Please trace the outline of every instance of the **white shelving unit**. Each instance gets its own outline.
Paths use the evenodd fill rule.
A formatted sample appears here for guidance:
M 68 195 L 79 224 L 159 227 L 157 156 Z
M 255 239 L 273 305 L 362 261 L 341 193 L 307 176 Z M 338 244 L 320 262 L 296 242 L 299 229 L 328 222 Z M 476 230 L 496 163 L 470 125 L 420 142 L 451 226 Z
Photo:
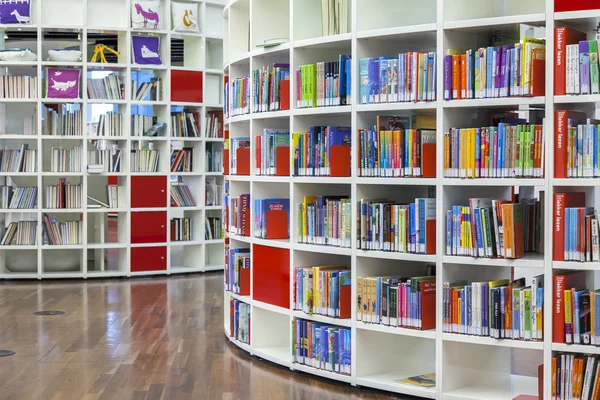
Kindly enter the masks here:
M 185 0 L 198 6 L 199 34 L 171 31 L 171 5 L 176 1 L 162 0 L 161 31 L 132 30 L 130 12 L 133 0 L 31 0 L 31 24 L 0 25 L 0 49 L 29 48 L 38 56 L 37 62 L 0 62 L 0 74 L 38 76 L 38 93 L 34 99 L 1 99 L 0 149 L 19 148 L 23 142 L 38 150 L 38 171 L 33 173 L 0 173 L 0 184 L 18 186 L 38 186 L 36 208 L 24 210 L 1 210 L 2 226 L 25 218 L 38 221 L 36 246 L 0 246 L 0 279 L 83 278 L 197 272 L 222 269 L 223 240 L 204 241 L 205 216 L 221 216 L 221 206 L 205 206 L 206 177 L 213 176 L 222 185 L 222 173 L 205 173 L 205 145 L 210 142 L 222 147 L 223 139 L 204 138 L 207 111 L 222 109 L 223 11 L 225 1 Z M 70 104 L 82 113 L 84 136 L 48 136 L 42 134 L 43 108 L 49 104 Z M 81 72 L 79 99 L 45 99 L 41 83 L 45 67 L 78 68 Z M 105 139 L 117 141 L 122 152 L 122 171 L 114 173 L 87 174 L 87 150 L 94 148 L 89 139 Z M 82 240 L 80 245 L 51 246 L 43 244 L 42 222 L 44 213 L 60 218 L 82 220 Z M 184 103 L 171 101 L 171 70 L 202 71 L 203 103 Z M 45 185 L 56 184 L 61 176 L 69 182 L 82 185 L 82 207 L 78 209 L 44 209 Z M 102 78 L 95 71 L 115 71 L 124 77 L 126 100 L 96 100 L 87 98 L 87 78 Z M 141 176 L 165 178 L 164 207 L 134 208 L 131 203 L 134 181 Z M 134 215 L 141 212 L 164 213 L 165 242 L 132 244 L 131 235 L 135 230 Z M 131 36 L 136 34 L 160 36 L 161 42 L 160 54 L 164 65 L 134 65 L 132 59 Z M 151 143 L 161 151 L 159 172 L 154 173 L 132 173 L 129 163 L 129 153 L 135 142 Z M 50 172 L 50 149 L 52 145 L 69 147 L 79 145 L 83 148 L 82 172 L 62 173 Z M 132 101 L 132 73 L 146 71 L 153 76 L 163 78 L 163 99 L 159 101 Z M 184 110 L 200 113 L 200 138 L 171 138 L 170 112 Z M 87 124 L 97 121 L 99 114 L 113 110 L 123 115 L 123 137 L 87 137 Z M 138 137 L 131 134 L 130 115 L 150 111 L 168 125 L 163 137 Z M 194 173 L 170 173 L 170 149 L 180 141 L 194 149 Z M 159 270 L 133 272 L 130 265 L 136 248 L 163 248 Z M 183 175 L 199 206 L 191 208 L 170 207 L 170 181 Z M 194 225 L 194 240 L 190 242 L 171 242 L 169 226 L 171 218 L 191 217 Z M 106 186 L 110 176 L 119 187 L 119 204 L 117 208 L 88 209 L 87 195 L 106 200 Z M 67 47 L 82 50 L 82 62 L 48 62 L 48 50 Z M 121 54 L 117 58 L 106 64 L 90 62 L 96 43 L 106 44 Z M 16 134 L 24 126 L 17 120 L 24 115 L 35 115 L 37 129 L 34 135 L 26 136 Z
M 600 206 L 600 179 L 553 179 L 554 110 L 559 108 L 584 109 L 590 117 L 599 117 L 600 96 L 553 96 L 554 26 L 567 26 L 587 30 L 590 39 L 600 19 L 600 10 L 563 13 L 554 13 L 554 0 L 534 0 L 523 2 L 506 2 L 504 10 L 495 0 L 423 0 L 417 4 L 403 0 L 348 0 L 350 33 L 334 36 L 321 36 L 319 0 L 231 0 L 225 8 L 224 71 L 231 81 L 265 65 L 284 62 L 290 64 L 291 110 L 235 116 L 226 121 L 230 137 L 250 137 L 252 142 L 266 128 L 287 128 L 291 132 L 302 132 L 312 125 L 348 125 L 355 134 L 358 129 L 374 125 L 376 115 L 437 115 L 437 179 L 358 178 L 355 165 L 350 178 L 255 177 L 253 167 L 250 176 L 228 176 L 230 196 L 250 193 L 250 199 L 286 195 L 290 198 L 290 233 L 296 232 L 295 208 L 304 195 L 333 194 L 351 196 L 354 205 L 362 198 L 387 197 L 394 200 L 413 201 L 416 193 L 425 194 L 428 187 L 435 187 L 437 195 L 437 251 L 435 255 L 421 255 L 362 251 L 355 248 L 356 208 L 352 210 L 353 231 L 352 249 L 344 249 L 298 244 L 293 237 L 283 247 L 282 242 L 229 235 L 231 247 L 252 248 L 253 244 L 290 248 L 290 299 L 292 295 L 292 272 L 295 267 L 317 265 L 348 265 L 352 271 L 352 319 L 343 321 L 307 315 L 300 312 L 257 304 L 251 296 L 235 296 L 225 291 L 225 332 L 229 332 L 229 299 L 236 298 L 252 306 L 251 344 L 241 346 L 246 351 L 292 369 L 356 385 L 423 397 L 447 400 L 511 400 L 521 394 L 538 395 L 537 366 L 544 364 L 544 399 L 551 399 L 551 361 L 553 352 L 577 352 L 598 354 L 597 347 L 552 344 L 552 275 L 554 270 L 589 270 L 593 281 L 600 268 L 600 263 L 561 263 L 552 261 L 552 199 L 555 192 L 581 190 L 587 191 L 590 205 Z M 460 180 L 443 178 L 443 132 L 452 127 L 475 126 L 476 114 L 509 109 L 525 113 L 533 107 L 545 110 L 545 179 L 492 179 Z M 442 333 L 442 283 L 459 279 L 489 280 L 545 275 L 544 341 L 523 342 Z M 514 185 L 524 197 L 538 196 L 545 202 L 544 253 L 515 260 L 477 259 L 445 255 L 445 212 L 453 205 L 465 203 L 469 197 L 506 198 Z M 489 36 L 507 33 L 517 42 L 522 35 L 546 38 L 546 96 L 527 98 L 509 98 L 444 101 L 441 90 L 443 81 L 443 57 L 448 49 L 466 49 L 490 45 Z M 385 271 L 408 274 L 427 264 L 435 264 L 437 273 L 437 330 L 423 332 L 362 323 L 355 318 L 356 277 L 375 276 Z M 437 51 L 437 102 L 358 105 L 358 61 L 366 57 L 393 56 L 404 51 Z M 294 317 L 352 327 L 352 373 L 350 378 L 290 362 L 292 340 L 291 323 Z M 340 54 L 352 54 L 352 106 L 301 109 L 295 107 L 295 69 L 301 64 L 334 60 Z M 437 386 L 433 390 L 397 383 L 398 378 L 436 372 Z M 257 50 L 255 45 L 270 37 L 288 37 L 290 42 L 267 50 Z M 352 159 L 357 160 L 357 139 L 353 136 Z M 271 343 L 272 352 L 266 351 L 264 343 Z M 256 153 L 251 146 L 251 167 Z

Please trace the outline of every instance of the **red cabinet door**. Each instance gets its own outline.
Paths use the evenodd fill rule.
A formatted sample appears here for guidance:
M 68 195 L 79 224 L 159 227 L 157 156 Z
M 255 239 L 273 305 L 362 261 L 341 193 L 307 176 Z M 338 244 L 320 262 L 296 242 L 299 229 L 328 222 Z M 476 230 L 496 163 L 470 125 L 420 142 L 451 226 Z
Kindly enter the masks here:
M 131 193 L 131 208 L 141 208 L 154 207 L 158 208 L 163 207 L 167 207 L 167 176 L 132 176 Z
M 159 211 L 155 212 L 131 212 L 131 243 L 161 243 L 167 241 L 167 215 L 166 211 Z
M 161 246 L 157 247 L 135 247 L 131 249 L 131 272 L 155 271 L 160 270 L 166 270 L 166 265 L 167 250 L 166 246 Z

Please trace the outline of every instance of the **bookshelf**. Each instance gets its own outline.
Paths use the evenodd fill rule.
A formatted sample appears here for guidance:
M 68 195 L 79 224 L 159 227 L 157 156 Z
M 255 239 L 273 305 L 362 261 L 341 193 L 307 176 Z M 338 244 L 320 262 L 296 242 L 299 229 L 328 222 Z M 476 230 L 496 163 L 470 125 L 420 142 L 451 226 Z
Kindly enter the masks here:
M 0 66 L 1 75 L 21 75 L 38 77 L 37 93 L 30 99 L 0 99 L 0 149 L 18 149 L 25 144 L 35 152 L 37 169 L 29 172 L 1 172 L 0 184 L 16 187 L 37 186 L 36 203 L 29 209 L 1 209 L 2 227 L 20 221 L 36 221 L 36 245 L 7 245 L 0 247 L 0 279 L 87 278 L 199 272 L 222 269 L 223 239 L 214 238 L 205 240 L 205 218 L 221 217 L 221 205 L 205 202 L 205 191 L 210 182 L 223 186 L 222 170 L 205 171 L 206 150 L 212 148 L 218 155 L 223 153 L 223 137 L 208 137 L 205 130 L 210 112 L 222 111 L 223 1 L 161 1 L 161 28 L 155 31 L 131 29 L 132 0 L 31 0 L 31 24 L 1 24 L 0 49 L 28 48 L 38 56 L 32 61 L 1 61 Z M 79 93 L 75 98 L 47 98 L 42 84 L 48 67 L 80 70 Z M 161 65 L 139 65 L 133 62 L 132 36 L 160 37 Z M 46 215 L 61 223 L 80 224 L 79 237 L 59 245 L 44 244 L 42 224 Z M 171 10 L 178 4 L 186 4 L 197 9 L 199 32 L 180 32 L 172 29 Z M 128 153 L 139 147 L 150 146 L 161 153 L 155 172 L 135 172 Z M 184 111 L 197 114 L 198 137 L 176 137 L 170 113 Z M 123 95 L 88 95 L 89 78 L 99 81 L 111 74 L 117 74 L 124 85 Z M 167 126 L 156 136 L 141 136 L 132 131 L 132 115 L 154 116 Z M 62 208 L 57 198 L 52 202 L 47 201 L 50 195 L 57 196 L 49 186 L 60 187 L 61 183 L 78 185 L 76 208 Z M 140 85 L 154 77 L 162 79 L 161 96 L 158 100 L 135 100 L 134 80 Z M 170 188 L 179 179 L 188 186 L 196 205 L 183 207 L 171 205 Z M 194 157 L 190 168 L 171 172 L 170 151 L 181 147 L 193 149 Z M 64 172 L 53 163 L 52 148 L 56 150 L 80 149 L 72 168 Z M 191 240 L 174 241 L 169 230 L 172 219 L 191 221 Z M 81 61 L 48 61 L 48 50 L 65 48 L 81 51 Z M 104 168 L 93 173 L 86 170 L 91 158 L 115 155 L 121 153 L 117 170 L 112 168 L 115 159 L 108 160 Z M 199 100 L 189 99 L 177 84 L 183 73 L 193 74 L 195 80 L 190 86 Z M 60 113 L 74 113 L 73 124 L 78 127 L 66 135 L 60 135 Z M 96 44 L 103 44 L 117 51 L 118 55 L 105 50 L 107 63 L 91 62 Z M 105 118 L 105 136 L 95 135 L 100 118 Z M 30 135 L 19 134 L 29 128 L 27 117 L 36 123 Z M 110 206 L 95 208 L 88 195 Z M 107 196 L 108 185 L 115 188 L 112 199 Z M 51 118 L 56 130 L 44 126 Z M 56 111 L 53 120 L 48 109 Z
M 515 2 L 460 0 L 426 0 L 417 5 L 391 0 L 348 0 L 348 32 L 324 37 L 319 30 L 320 2 L 315 0 L 231 0 L 224 10 L 224 74 L 230 82 L 266 65 L 285 63 L 290 65 L 290 110 L 241 114 L 225 119 L 230 138 L 250 137 L 250 174 L 226 176 L 231 197 L 250 193 L 251 222 L 253 198 L 280 197 L 290 198 L 290 240 L 270 240 L 227 233 L 230 248 L 248 248 L 251 254 L 250 295 L 241 296 L 225 292 L 225 333 L 230 329 L 229 299 L 234 298 L 251 306 L 251 341 L 249 345 L 227 337 L 248 353 L 295 370 L 355 385 L 421 397 L 449 400 L 493 399 L 510 400 L 520 395 L 539 395 L 537 367 L 543 363 L 544 399 L 551 399 L 552 358 L 560 352 L 598 354 L 598 347 L 552 343 L 552 274 L 561 271 L 585 271 L 588 287 L 597 288 L 600 263 L 552 261 L 552 217 L 554 193 L 585 191 L 587 206 L 598 206 L 598 178 L 554 178 L 554 110 L 585 110 L 590 118 L 598 117 L 599 94 L 554 96 L 554 28 L 566 26 L 584 31 L 591 40 L 600 18 L 600 9 L 553 12 L 560 0 Z M 374 125 L 376 115 L 435 115 L 437 128 L 436 178 L 372 178 L 359 176 L 355 164 L 350 177 L 259 176 L 254 173 L 255 151 L 254 139 L 265 129 L 281 129 L 301 133 L 316 125 L 352 126 L 352 160 L 358 160 L 355 132 L 361 128 Z M 358 250 L 356 243 L 356 208 L 352 208 L 352 248 L 342 248 L 298 243 L 294 235 L 298 222 L 295 207 L 305 195 L 345 195 L 355 204 L 363 197 L 374 198 L 383 197 L 406 202 L 425 196 L 429 187 L 436 188 L 437 254 L 416 254 Z M 532 109 L 545 113 L 544 178 L 464 179 L 444 178 L 442 134 L 452 127 L 476 126 L 484 113 L 511 110 L 527 116 Z M 541 274 L 545 275 L 543 341 L 514 341 L 447 333 L 442 330 L 442 283 L 459 279 L 484 280 L 530 278 Z M 546 39 L 545 96 L 444 100 L 441 91 L 444 75 L 442 59 L 448 49 L 465 49 L 487 46 L 491 34 L 519 39 L 525 36 Z M 445 210 L 472 197 L 508 198 L 515 187 L 521 197 L 536 197 L 545 202 L 541 254 L 529 253 L 518 259 L 475 258 L 445 254 Z M 414 276 L 426 265 L 436 265 L 436 330 L 422 331 L 364 323 L 356 319 L 356 277 L 398 273 Z M 359 104 L 359 59 L 367 57 L 391 56 L 406 51 L 437 52 L 437 98 L 429 102 Z M 294 267 L 319 265 L 344 265 L 352 270 L 352 318 L 340 321 L 320 315 L 308 315 L 292 308 Z M 296 363 L 291 358 L 294 336 L 291 327 L 295 318 L 352 328 L 352 374 L 347 376 Z M 296 68 L 303 64 L 335 60 L 338 54 L 352 55 L 352 105 L 299 109 L 295 103 Z M 271 302 L 259 299 L 267 282 L 255 258 L 264 261 L 264 252 L 283 252 L 289 256 L 269 278 L 268 286 L 290 291 L 289 304 L 276 299 Z M 396 379 L 436 372 L 437 387 L 428 389 L 399 383 Z M 263 40 L 276 37 L 289 39 L 271 48 L 256 48 Z M 265 17 L 271 23 L 265 28 Z

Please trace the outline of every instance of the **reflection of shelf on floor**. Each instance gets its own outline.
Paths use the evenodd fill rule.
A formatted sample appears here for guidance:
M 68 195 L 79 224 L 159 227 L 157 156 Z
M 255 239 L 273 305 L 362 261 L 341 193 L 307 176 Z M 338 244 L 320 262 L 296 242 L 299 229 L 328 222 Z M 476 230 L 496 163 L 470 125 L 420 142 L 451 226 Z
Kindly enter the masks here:
M 256 356 L 275 363 L 288 367 L 290 366 L 292 360 L 291 353 L 291 349 L 286 346 L 282 347 L 255 348 L 252 353 Z

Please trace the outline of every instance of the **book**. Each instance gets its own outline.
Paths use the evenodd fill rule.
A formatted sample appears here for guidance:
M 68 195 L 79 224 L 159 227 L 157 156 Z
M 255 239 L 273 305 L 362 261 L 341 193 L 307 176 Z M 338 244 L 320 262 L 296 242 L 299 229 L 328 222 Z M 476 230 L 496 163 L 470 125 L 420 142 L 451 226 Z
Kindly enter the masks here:
M 231 138 L 229 142 L 229 149 L 230 159 L 229 166 L 230 174 L 233 175 L 241 174 L 246 171 L 249 176 L 250 162 L 249 152 L 250 150 L 250 137 L 238 137 L 236 138 Z M 240 151 L 242 149 L 247 149 L 247 154 Z M 245 155 L 245 157 L 238 161 L 238 157 L 242 156 Z
M 575 138 L 580 126 L 585 129 L 588 134 L 595 130 L 592 126 L 588 127 L 585 123 L 587 120 L 587 115 L 581 112 L 566 110 L 556 110 L 554 115 L 556 138 L 554 145 L 554 177 L 558 178 L 577 177 L 577 173 L 573 173 L 573 168 L 576 168 L 577 157 L 575 156 L 581 151 L 583 156 L 583 149 L 579 149 L 576 143 Z M 590 134 L 592 141 L 596 141 L 593 135 Z M 598 160 L 597 154 L 592 160 Z M 594 174 L 597 170 L 594 166 Z M 597 149 L 597 146 L 592 148 Z
M 222 232 L 222 224 L 221 217 L 205 217 L 205 240 L 216 240 L 223 239 Z
M 217 111 L 208 111 L 206 117 L 205 133 L 204 138 L 224 138 L 224 131 L 223 110 Z
M 54 105 L 44 107 L 44 112 L 42 124 L 42 135 L 63 136 L 79 136 L 83 135 L 82 122 L 82 110 L 68 110 L 66 105 Z M 107 129 L 102 124 L 102 129 L 100 132 L 104 133 Z M 98 129 L 94 130 L 94 134 L 97 135 Z M 101 116 L 102 119 L 106 118 Z
M 324 36 L 348 33 L 348 21 L 349 17 L 348 13 L 349 11 L 348 0 L 321 0 L 321 21 L 322 35 Z
M 279 198 L 268 198 L 264 199 L 254 199 L 254 222 L 255 232 L 253 236 L 264 239 L 284 239 L 289 238 L 289 230 L 290 208 L 289 199 Z
M 193 240 L 193 229 L 192 224 L 193 222 L 191 218 L 182 217 L 184 218 L 172 218 L 170 222 L 170 241 L 189 241 Z
M 170 196 L 171 200 L 171 206 L 180 207 L 192 207 L 196 206 L 196 203 L 188 185 L 181 183 L 177 183 L 175 184 L 171 184 Z
M 569 250 L 568 244 L 565 240 L 566 233 L 571 231 L 571 227 L 566 224 L 566 208 L 581 207 L 585 206 L 585 192 L 572 192 L 570 193 L 554 193 L 553 196 L 553 241 L 552 245 L 553 251 L 553 261 L 565 261 L 565 251 Z
M 351 76 L 351 63 L 346 61 L 352 58 L 346 55 L 339 55 L 337 61 L 318 62 L 315 64 L 309 64 L 301 65 L 296 71 L 296 100 L 297 108 L 305 108 L 346 105 L 350 103 L 351 84 L 347 77 Z
M 231 338 L 245 344 L 250 344 L 251 311 L 251 306 L 236 299 L 230 299 L 230 330 L 229 334 Z
M 290 73 L 289 64 L 276 64 L 272 66 L 264 66 L 260 69 L 253 70 L 252 77 L 252 87 L 251 91 L 252 99 L 252 105 L 251 109 L 253 113 L 281 110 L 281 81 L 290 80 Z
M 59 178 L 59 185 L 47 185 L 45 193 L 45 208 L 51 209 L 52 208 L 56 209 L 63 208 L 70 208 L 77 209 L 82 207 L 81 197 L 82 195 L 82 184 L 71 184 L 70 182 L 66 182 L 66 178 Z
M 317 314 L 327 316 L 334 318 L 350 318 L 351 299 L 350 286 L 351 278 L 350 271 L 347 267 L 328 266 L 326 267 L 301 267 L 295 268 L 293 275 L 293 291 L 292 306 L 294 310 L 302 311 L 308 314 Z
M 350 348 L 351 340 L 351 330 L 348 328 L 343 328 L 332 325 L 297 319 L 292 320 L 292 359 L 293 363 L 301 364 L 331 372 L 346 375 L 351 375 L 351 352 Z
M 250 113 L 250 73 L 242 78 L 238 78 L 226 81 L 224 85 L 224 117 L 227 118 Z
M 262 135 L 255 136 L 256 164 L 255 175 L 280 175 L 277 173 L 287 168 L 289 171 L 289 165 L 290 139 L 289 131 L 272 129 L 263 129 Z
M 350 199 L 340 196 L 305 196 L 303 202 L 297 205 L 297 230 L 296 234 L 298 243 L 332 246 L 347 248 L 351 248 L 351 206 Z
M 293 176 L 350 176 L 351 127 L 333 126 L 311 126 L 307 132 L 301 133 L 297 132 L 292 134 L 293 160 Z
M 225 251 L 225 272 L 224 274 L 226 290 L 241 295 L 250 295 L 250 249 L 238 248 L 230 248 L 228 244 Z
M 566 313 L 565 296 L 568 288 L 570 297 L 570 289 L 576 287 L 583 287 L 585 284 L 585 274 L 581 271 L 576 272 L 561 273 L 553 275 L 553 337 L 552 339 L 554 343 L 566 343 L 567 333 L 573 335 L 571 331 L 567 332 L 566 325 L 566 316 L 571 314 L 571 307 L 568 308 L 569 314 Z
M 436 383 L 436 378 L 435 373 L 431 373 L 427 374 L 419 375 L 396 380 L 396 381 L 403 384 L 407 384 L 420 387 L 431 388 L 435 387 Z
M 37 231 L 37 221 L 18 221 L 9 223 L 5 230 L 0 245 L 36 245 Z
M 231 197 L 227 193 L 224 198 L 224 205 L 227 224 L 227 231 L 233 234 L 244 236 L 250 236 L 250 194 L 241 194 L 236 197 Z
M 118 73 L 110 73 L 102 78 L 87 78 L 87 93 L 89 99 L 112 100 L 125 100 L 125 84 L 121 80 Z M 135 99 L 139 101 L 143 99 Z

